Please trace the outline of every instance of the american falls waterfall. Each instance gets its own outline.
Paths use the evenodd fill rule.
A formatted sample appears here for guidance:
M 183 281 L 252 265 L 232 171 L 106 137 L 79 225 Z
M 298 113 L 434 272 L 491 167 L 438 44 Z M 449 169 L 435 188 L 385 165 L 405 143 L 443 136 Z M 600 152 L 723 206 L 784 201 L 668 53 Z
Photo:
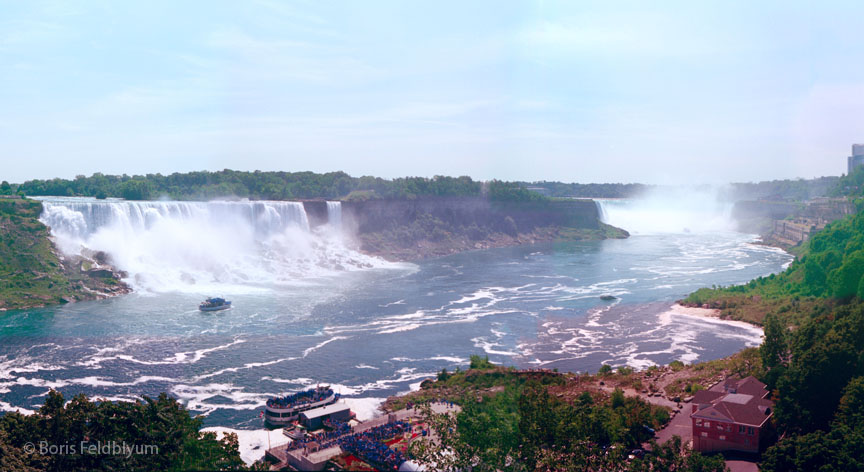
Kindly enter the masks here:
M 284 284 L 301 284 L 305 278 L 327 276 L 338 272 L 384 266 L 385 262 L 356 252 L 347 246 L 338 232 L 312 229 L 303 204 L 299 202 L 265 201 L 222 201 L 200 202 L 161 201 L 141 202 L 72 198 L 44 198 L 41 221 L 49 226 L 59 248 L 66 254 L 84 254 L 90 251 L 101 251 L 107 254 L 115 267 L 128 273 L 127 281 L 137 290 L 154 292 L 175 291 L 207 291 L 215 288 L 225 289 L 231 286 L 262 287 Z M 328 227 L 341 227 L 341 208 L 338 202 L 328 202 Z

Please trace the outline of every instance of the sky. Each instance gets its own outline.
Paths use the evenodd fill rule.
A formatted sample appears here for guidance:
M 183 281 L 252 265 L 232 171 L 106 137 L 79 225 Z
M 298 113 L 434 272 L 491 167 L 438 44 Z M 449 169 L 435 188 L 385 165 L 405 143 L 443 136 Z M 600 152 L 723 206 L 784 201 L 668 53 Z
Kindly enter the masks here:
M 841 175 L 853 142 L 864 142 L 864 2 L 790 1 L 461 1 L 273 1 L 0 1 L 0 179 L 12 182 L 92 173 L 133 174 L 218 170 L 344 171 L 352 175 L 401 176 L 468 175 L 478 179 L 584 182 L 711 183 Z

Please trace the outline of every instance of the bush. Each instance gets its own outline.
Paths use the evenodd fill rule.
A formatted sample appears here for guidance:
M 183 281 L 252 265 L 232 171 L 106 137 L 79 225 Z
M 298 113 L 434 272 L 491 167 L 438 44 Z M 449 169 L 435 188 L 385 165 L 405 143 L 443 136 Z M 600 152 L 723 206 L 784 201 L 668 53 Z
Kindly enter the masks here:
M 477 355 L 470 355 L 470 369 L 491 369 L 496 367 L 489 361 L 488 354 L 483 357 Z

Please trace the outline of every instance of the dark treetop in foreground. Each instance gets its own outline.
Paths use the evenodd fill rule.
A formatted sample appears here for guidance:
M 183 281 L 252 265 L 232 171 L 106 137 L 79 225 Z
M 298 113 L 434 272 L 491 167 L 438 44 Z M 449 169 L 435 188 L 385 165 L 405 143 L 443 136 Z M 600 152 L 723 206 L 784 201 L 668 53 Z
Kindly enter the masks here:
M 437 442 L 414 442 L 409 450 L 421 463 L 432 464 L 435 471 L 514 471 L 634 470 L 724 471 L 723 459 L 680 450 L 680 442 L 661 446 L 654 444 L 654 454 L 644 458 L 628 458 L 631 452 L 653 436 L 646 426 L 658 427 L 670 418 L 665 408 L 652 405 L 638 398 L 625 396 L 620 389 L 610 395 L 597 391 L 583 391 L 574 402 L 561 399 L 552 390 L 577 384 L 575 377 L 551 372 L 520 371 L 491 364 L 486 357 L 472 356 L 469 371 L 440 372 L 437 381 L 425 381 L 421 390 L 403 398 L 392 399 L 394 407 L 401 407 L 403 401 L 425 402 L 445 398 L 460 404 L 463 410 L 456 415 L 436 414 L 426 408 L 424 415 L 437 434 Z
M 187 410 L 174 399 L 164 394 L 155 399 L 144 397 L 142 401 L 130 402 L 91 401 L 82 395 L 76 396 L 67 404 L 61 394 L 52 391 L 39 411 L 32 415 L 8 413 L 0 418 L 0 470 L 7 472 L 40 471 L 72 472 L 77 471 L 155 471 L 209 470 L 247 470 L 239 455 L 237 435 L 230 434 L 218 441 L 215 433 L 201 433 L 202 419 L 191 417 Z M 90 445 L 107 445 L 128 446 L 125 452 L 91 449 Z

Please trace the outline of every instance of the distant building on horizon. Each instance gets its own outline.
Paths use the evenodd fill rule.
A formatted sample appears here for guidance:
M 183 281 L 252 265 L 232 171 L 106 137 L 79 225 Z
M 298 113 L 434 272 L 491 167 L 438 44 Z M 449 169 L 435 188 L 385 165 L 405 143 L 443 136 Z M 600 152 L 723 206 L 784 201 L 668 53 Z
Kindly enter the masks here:
M 855 168 L 864 165 L 864 144 L 852 144 L 852 155 L 847 158 L 848 166 L 847 175 L 851 174 Z

